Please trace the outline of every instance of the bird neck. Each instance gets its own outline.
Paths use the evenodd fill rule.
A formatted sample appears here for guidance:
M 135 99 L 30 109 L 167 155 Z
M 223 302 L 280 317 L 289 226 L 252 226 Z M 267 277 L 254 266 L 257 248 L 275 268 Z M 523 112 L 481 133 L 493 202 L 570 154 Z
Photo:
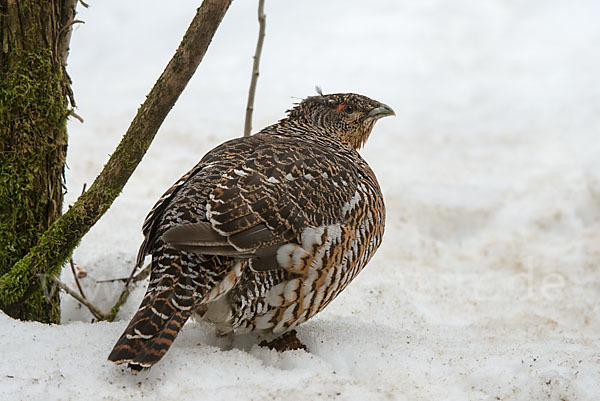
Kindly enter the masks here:
M 349 135 L 344 136 L 342 132 L 333 127 L 323 126 L 317 126 L 309 121 L 302 119 L 286 117 L 275 124 L 264 129 L 263 132 L 271 134 L 295 137 L 312 142 L 320 143 L 326 146 L 337 148 L 343 148 L 349 150 L 357 150 L 364 142 L 358 135 L 356 139 Z

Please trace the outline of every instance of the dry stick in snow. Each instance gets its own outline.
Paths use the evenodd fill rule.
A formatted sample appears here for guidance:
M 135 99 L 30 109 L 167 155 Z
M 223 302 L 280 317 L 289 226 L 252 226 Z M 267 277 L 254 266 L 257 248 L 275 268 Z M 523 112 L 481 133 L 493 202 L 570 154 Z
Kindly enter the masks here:
M 37 278 L 42 277 L 51 282 L 65 263 L 80 240 L 107 210 L 118 195 L 144 155 L 163 121 L 192 76 L 204 56 L 212 38 L 232 1 L 230 0 L 204 0 L 191 23 L 177 51 L 139 109 L 127 132 L 105 166 L 92 185 L 65 214 L 53 223 L 27 255 L 14 265 L 10 271 L 0 277 L 0 305 L 15 305 L 26 301 L 31 288 L 38 285 Z
M 65 284 L 55 277 L 53 279 L 53 283 L 63 290 L 89 309 L 92 314 L 99 320 L 105 320 L 112 321 L 114 318 L 114 314 L 113 316 L 105 314 L 101 311 L 84 297 L 83 297 L 78 294 Z
M 259 64 L 264 40 L 266 23 L 266 16 L 264 13 L 264 0 L 259 0 L 258 12 L 259 30 L 258 38 L 253 63 L 253 67 L 246 111 L 244 132 L 244 136 L 250 136 L 252 127 L 252 117 L 254 106 L 254 101 L 258 77 L 259 75 Z
M 130 291 L 127 283 L 116 302 L 111 309 L 109 313 L 104 313 L 97 307 L 88 300 L 79 284 L 76 273 L 75 274 L 72 258 L 70 261 L 74 276 L 81 295 L 78 294 L 68 286 L 57 278 L 52 279 L 54 284 L 88 308 L 92 315 L 99 320 L 109 321 L 113 321 L 120 307 L 125 303 L 128 298 Z M 133 281 L 136 282 L 144 279 L 149 276 L 151 268 L 151 264 L 148 264 L 143 270 L 133 277 Z M 124 281 L 128 278 L 122 278 L 121 279 L 105 280 L 97 281 L 96 284 L 117 281 Z
M 79 292 L 84 299 L 87 299 L 86 295 L 85 295 L 83 290 L 80 284 L 79 280 L 78 275 L 75 268 L 73 258 L 70 258 L 69 262 L 74 279 Z
M 124 277 L 109 279 L 98 280 L 95 282 L 99 284 L 102 283 L 110 283 L 119 281 L 126 282 L 129 280 L 132 282 L 142 281 L 150 275 L 151 271 L 152 264 L 148 263 L 143 269 L 133 276 Z
M 131 291 L 129 287 L 132 282 L 136 282 L 144 279 L 150 275 L 152 265 L 150 262 L 147 266 L 136 275 L 133 275 L 137 269 L 137 265 L 133 268 L 130 276 L 126 279 L 121 280 L 126 280 L 124 288 L 116 302 L 111 309 L 108 321 L 113 321 L 119 309 L 126 301 Z M 107 282 L 111 280 L 106 280 Z

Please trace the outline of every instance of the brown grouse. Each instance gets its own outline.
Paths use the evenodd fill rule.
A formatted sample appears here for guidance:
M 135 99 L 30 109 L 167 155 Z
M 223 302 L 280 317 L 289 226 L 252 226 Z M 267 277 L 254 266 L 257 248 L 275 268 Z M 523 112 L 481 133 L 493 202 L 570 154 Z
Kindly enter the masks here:
M 364 267 L 380 244 L 384 230 L 385 210 L 380 188 L 373 172 L 357 151 L 367 140 L 377 119 L 395 114 L 389 106 L 358 94 L 319 94 L 305 99 L 289 111 L 287 117 L 251 136 L 230 140 L 215 148 L 165 193 L 150 212 L 143 225 L 144 240 L 139 251 L 137 263 L 140 267 L 146 255 L 152 255 L 152 269 L 148 289 L 137 312 L 107 358 L 116 363 L 128 362 L 130 367 L 137 370 L 150 367 L 166 353 L 186 321 L 192 314 L 213 324 L 220 334 L 254 332 L 284 334 L 326 307 Z

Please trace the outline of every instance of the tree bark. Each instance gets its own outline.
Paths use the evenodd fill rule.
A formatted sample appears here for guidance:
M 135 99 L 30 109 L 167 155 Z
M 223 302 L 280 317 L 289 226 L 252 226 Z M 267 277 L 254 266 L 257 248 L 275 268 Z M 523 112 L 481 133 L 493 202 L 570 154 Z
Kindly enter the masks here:
M 0 275 L 6 274 L 37 242 L 40 235 L 61 215 L 64 185 L 64 170 L 67 146 L 66 120 L 69 114 L 70 81 L 65 70 L 72 21 L 75 14 L 76 0 L 34 1 L 0 0 L 0 225 Z M 9 305 L 0 302 L 0 307 L 13 317 L 46 322 L 59 322 L 59 293 L 45 294 L 39 281 L 35 280 L 38 285 L 29 287 L 25 298 L 19 304 Z
M 43 288 L 55 287 L 50 284 L 83 236 L 107 210 L 118 195 L 144 155 L 163 121 L 192 76 L 203 57 L 213 36 L 232 0 L 204 0 L 186 33 L 177 51 L 139 109 L 127 132 L 102 171 L 87 192 L 81 195 L 77 202 L 42 235 L 36 245 L 7 272 L 0 277 L 0 307 L 9 311 L 27 301 L 33 288 L 39 287 L 38 277 L 43 277 Z

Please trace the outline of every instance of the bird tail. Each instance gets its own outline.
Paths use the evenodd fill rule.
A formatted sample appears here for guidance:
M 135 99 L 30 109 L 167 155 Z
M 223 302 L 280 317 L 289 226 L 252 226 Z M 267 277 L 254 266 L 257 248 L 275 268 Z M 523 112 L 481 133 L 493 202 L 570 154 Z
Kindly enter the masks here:
M 184 310 L 174 307 L 170 300 L 172 296 L 172 291 L 167 290 L 163 292 L 146 294 L 138 311 L 134 316 L 124 332 L 115 345 L 107 359 L 117 364 L 128 363 L 128 367 L 134 370 L 149 368 L 159 361 L 168 350 L 192 312 L 191 309 Z

